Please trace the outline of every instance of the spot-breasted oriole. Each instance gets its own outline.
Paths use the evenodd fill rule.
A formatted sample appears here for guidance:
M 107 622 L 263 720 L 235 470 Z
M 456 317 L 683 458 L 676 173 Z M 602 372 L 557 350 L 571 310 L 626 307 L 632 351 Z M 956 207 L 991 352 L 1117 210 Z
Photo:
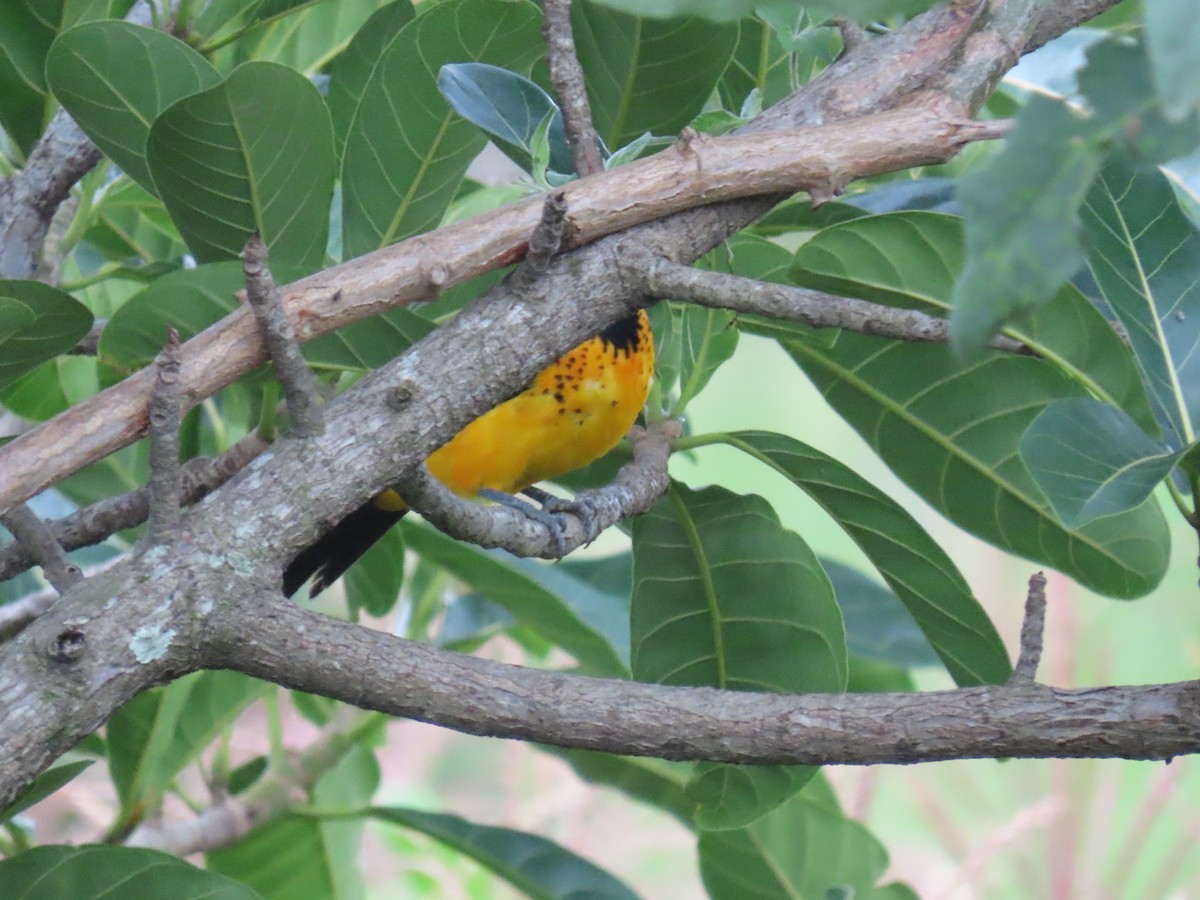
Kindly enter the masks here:
M 540 372 L 526 390 L 477 418 L 426 460 L 429 470 L 439 481 L 458 494 L 470 497 L 485 489 L 515 494 L 537 483 L 588 465 L 613 448 L 630 429 L 647 398 L 649 381 L 654 368 L 654 344 L 645 310 L 638 310 L 562 356 Z M 331 584 L 409 510 L 397 492 L 387 490 L 345 518 L 288 564 L 284 574 L 284 592 L 290 596 L 313 575 L 312 593 L 316 594 Z

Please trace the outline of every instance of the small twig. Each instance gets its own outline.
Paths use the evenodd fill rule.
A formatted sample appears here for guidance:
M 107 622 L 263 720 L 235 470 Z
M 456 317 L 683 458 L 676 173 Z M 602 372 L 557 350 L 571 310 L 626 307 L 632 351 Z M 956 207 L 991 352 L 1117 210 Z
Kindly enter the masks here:
M 562 511 L 548 513 L 558 525 L 557 533 L 544 522 L 531 518 L 512 508 L 502 505 L 484 506 L 453 494 L 433 478 L 423 466 L 418 473 L 400 483 L 398 490 L 413 507 L 435 526 L 454 537 L 470 541 L 486 548 L 501 547 L 518 556 L 557 559 L 594 540 L 605 529 L 628 517 L 648 511 L 669 486 L 667 466 L 672 446 L 683 430 L 678 420 L 666 419 L 652 424 L 645 429 L 635 427 L 629 435 L 633 445 L 633 459 L 623 466 L 610 484 L 595 490 L 583 491 Z
M 850 54 L 868 41 L 866 30 L 854 20 L 836 16 L 832 20 L 839 32 L 842 40 L 844 57 Z
M 255 233 L 247 242 L 241 255 L 247 288 L 247 297 L 283 388 L 290 421 L 290 432 L 301 437 L 314 437 L 324 431 L 323 403 L 318 383 L 301 354 L 293 327 L 284 310 L 281 295 L 267 265 L 267 247 L 259 234 Z
M 543 0 L 543 36 L 546 46 L 546 57 L 552 83 L 563 116 L 565 132 L 577 174 L 582 178 L 603 170 L 598 134 L 595 130 L 585 85 L 584 74 L 576 53 L 570 18 L 571 0 Z
M 83 579 L 80 568 L 72 563 L 46 523 L 34 513 L 27 504 L 19 504 L 0 517 L 0 521 L 11 533 L 17 542 L 24 546 L 41 567 L 47 579 L 60 595 Z
M 120 531 L 136 527 L 148 520 L 150 505 L 150 493 L 147 486 L 125 494 L 103 499 L 60 520 L 45 523 L 61 547 L 67 551 L 100 543 Z M 267 443 L 255 432 L 246 436 L 217 457 L 197 457 L 184 464 L 181 503 L 185 505 L 194 503 L 238 472 L 267 448 Z M 15 541 L 0 547 L 0 582 L 13 578 L 37 563 L 23 544 Z M 4 622 L 0 619 L 0 638 Z M 0 608 L 7 611 L 12 604 Z
M 1042 652 L 1046 605 L 1045 589 L 1047 581 L 1044 573 L 1039 572 L 1030 576 L 1020 639 L 1020 650 L 1018 662 L 1008 680 L 1007 685 L 1031 685 L 1035 683 L 1035 678 Z
M 949 340 L 948 321 L 920 311 L 830 295 L 809 289 L 760 281 L 736 275 L 697 269 L 655 256 L 629 251 L 624 258 L 631 279 L 639 279 L 648 296 L 673 299 L 783 320 L 800 322 L 814 328 L 841 328 L 865 334 L 913 342 L 945 343 Z M 993 339 L 990 347 L 1015 353 L 1029 352 L 1022 343 L 1002 335 Z
M 149 515 L 146 539 L 149 544 L 168 543 L 175 539 L 180 513 L 180 497 L 182 481 L 182 469 L 179 458 L 179 430 L 181 414 L 180 387 L 180 345 L 178 332 L 168 327 L 168 340 L 155 360 L 156 377 L 154 390 L 150 401 L 149 424 Z
M 512 278 L 523 286 L 533 286 L 545 272 L 562 247 L 566 221 L 567 205 L 563 191 L 554 191 L 547 195 L 539 222 L 530 237 L 525 260 L 513 274 Z

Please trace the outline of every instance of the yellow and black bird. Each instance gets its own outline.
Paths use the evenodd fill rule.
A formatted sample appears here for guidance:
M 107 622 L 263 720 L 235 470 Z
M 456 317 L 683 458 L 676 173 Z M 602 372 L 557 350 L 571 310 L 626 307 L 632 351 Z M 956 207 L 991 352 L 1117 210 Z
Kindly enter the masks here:
M 645 310 L 639 310 L 571 350 L 542 370 L 526 390 L 476 419 L 427 459 L 428 470 L 441 482 L 460 496 L 473 497 L 486 490 L 515 494 L 539 482 L 584 467 L 612 449 L 629 430 L 646 400 L 654 363 L 654 344 Z M 349 515 L 290 563 L 284 573 L 284 592 L 290 596 L 312 576 L 312 593 L 318 593 L 336 580 L 409 510 L 398 493 L 388 490 Z

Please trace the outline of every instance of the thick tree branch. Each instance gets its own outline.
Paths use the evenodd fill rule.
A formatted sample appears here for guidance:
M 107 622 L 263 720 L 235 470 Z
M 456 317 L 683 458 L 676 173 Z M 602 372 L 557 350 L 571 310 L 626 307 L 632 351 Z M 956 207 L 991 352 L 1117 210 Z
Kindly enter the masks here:
M 1163 760 L 1200 751 L 1200 682 L 1071 690 L 1029 685 L 1017 687 L 990 686 L 926 693 L 772 695 L 603 680 L 506 665 L 454 653 L 329 619 L 276 599 L 255 610 L 261 621 L 260 639 L 252 654 L 232 645 L 222 664 L 244 673 L 367 708 L 472 733 L 624 754 L 743 763 L 840 764 L 910 763 L 977 757 L 1114 757 Z M 240 616 L 232 616 L 227 627 L 241 627 Z
M 948 321 L 920 311 L 831 295 L 810 289 L 760 281 L 725 273 L 697 269 L 638 252 L 621 261 L 627 278 L 640 285 L 647 295 L 657 298 L 668 298 L 696 304 L 802 323 L 814 328 L 837 328 L 904 341 L 945 343 L 949 340 Z M 993 348 L 1014 352 L 1025 352 L 1024 344 L 1000 334 L 990 344 Z
M 991 135 L 988 130 L 933 99 L 927 103 L 826 126 L 690 142 L 685 151 L 670 151 L 563 187 L 572 246 L 700 204 L 772 192 L 773 198 L 754 207 L 758 215 L 784 191 L 836 192 L 855 178 L 949 159 L 967 142 Z M 284 290 L 284 306 L 302 341 L 395 306 L 432 298 L 441 290 L 521 258 L 542 214 L 544 200 L 535 197 L 397 244 L 299 281 Z M 153 373 L 144 369 L 0 447 L 0 510 L 23 499 L 143 436 Z M 242 308 L 187 342 L 182 349 L 184 398 L 191 404 L 221 389 L 265 360 L 264 343 L 250 312 Z M 717 231 L 699 230 L 669 255 L 696 257 L 724 238 L 734 223 L 722 222 Z
M 58 544 L 67 551 L 97 544 L 118 532 L 136 527 L 147 520 L 149 513 L 149 488 L 141 489 L 99 501 L 60 520 L 46 522 Z M 226 481 L 266 449 L 268 445 L 256 432 L 251 432 L 217 457 L 196 457 L 183 465 L 183 485 L 179 501 L 184 505 L 195 503 L 213 489 Z M 0 547 L 0 582 L 15 577 L 36 563 L 24 545 L 14 541 Z M 5 636 L 4 615 L 10 610 L 11 604 L 0 608 L 0 637 Z

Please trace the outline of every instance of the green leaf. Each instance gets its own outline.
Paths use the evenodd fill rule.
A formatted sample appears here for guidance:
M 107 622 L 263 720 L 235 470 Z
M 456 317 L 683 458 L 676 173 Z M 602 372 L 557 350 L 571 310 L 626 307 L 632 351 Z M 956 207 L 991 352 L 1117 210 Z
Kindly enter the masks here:
M 810 495 L 852 538 L 892 588 L 959 685 L 1004 682 L 1011 670 L 1003 641 L 950 558 L 903 507 L 843 464 L 812 447 L 785 435 L 750 431 L 721 435 L 718 439 L 775 469 Z
M 787 799 L 802 789 L 818 770 L 814 767 L 773 765 L 759 766 L 743 766 L 702 762 L 696 765 L 694 774 L 686 788 L 687 797 L 696 803 L 695 825 L 701 832 L 741 828 L 769 813 Z
M 334 175 L 332 132 L 328 111 L 317 89 L 297 71 L 274 63 L 252 62 L 238 67 L 220 85 L 177 101 L 154 120 L 146 146 L 150 172 L 172 218 L 197 259 L 204 263 L 237 258 L 250 235 L 257 231 L 269 247 L 271 266 L 288 265 L 315 272 L 324 262 Z
M 1157 95 L 1155 80 L 1151 74 L 1151 63 L 1140 35 L 1135 31 L 1135 39 L 1112 36 L 1087 48 L 1087 63 L 1077 74 L 1078 86 L 1092 112 L 1093 127 L 1104 132 L 1108 139 L 1118 145 L 1125 145 L 1127 151 L 1156 163 L 1164 163 L 1192 154 L 1200 143 L 1200 115 L 1181 107 L 1173 122 L 1157 102 L 1163 91 L 1160 81 Z
M 574 173 L 574 165 L 565 134 L 561 112 L 553 98 L 530 79 L 502 68 L 482 63 L 444 64 L 438 75 L 438 89 L 458 114 L 487 132 L 504 152 L 527 172 L 532 170 L 533 142 L 535 134 L 545 119 L 550 118 L 547 139 L 549 143 L 549 168 L 560 173 Z
M 432 528 L 405 520 L 402 525 L 406 545 L 421 556 L 438 563 L 486 598 L 511 614 L 515 619 L 573 655 L 587 673 L 626 678 L 629 667 L 622 654 L 628 643 L 627 632 L 623 633 L 623 610 L 613 607 L 608 597 L 573 579 L 566 579 L 551 566 L 514 558 L 498 552 L 489 552 L 453 539 Z
M 761 497 L 737 495 L 716 486 L 696 492 L 677 483 L 653 511 L 633 521 L 634 579 L 631 620 L 632 666 L 635 679 L 656 683 L 704 685 L 729 689 L 794 692 L 843 690 L 846 674 L 845 638 L 840 615 L 830 583 L 809 547 L 795 534 L 781 527 L 772 508 Z
M 1167 178 L 1156 168 L 1135 166 L 1126 158 L 1115 155 L 1103 169 L 1084 205 L 1084 224 L 1090 244 L 1088 266 L 1101 291 L 1125 329 L 1154 404 L 1155 412 L 1167 443 L 1177 450 L 1194 441 L 1200 419 L 1200 359 L 1195 351 L 1200 343 L 1200 233 L 1180 208 Z
M 353 257 L 436 227 L 452 199 L 469 163 L 483 148 L 487 139 L 472 125 L 456 115 L 438 91 L 437 76 L 443 64 L 485 61 L 515 72 L 527 73 L 540 53 L 539 11 L 532 3 L 495 0 L 452 0 L 436 5 L 400 29 L 382 51 L 365 84 L 346 139 L 342 170 L 343 188 L 343 244 L 345 257 Z
M 1043 360 L 993 352 L 963 368 L 947 346 L 906 344 L 843 332 L 832 349 L 795 341 L 783 344 L 834 408 L 854 427 L 903 481 L 955 524 L 1003 549 L 1059 569 L 1098 593 L 1127 598 L 1145 594 L 1162 579 L 1170 553 L 1165 520 L 1153 499 L 1126 514 L 1095 521 L 1077 530 L 1063 527 L 1018 457 L 1018 443 L 1027 426 L 1049 402 L 1083 393 L 1072 381 Z
M 950 310 L 955 281 L 962 268 L 965 253 L 961 218 L 931 212 L 911 211 L 864 217 L 832 225 L 817 233 L 797 251 L 791 273 L 796 283 L 835 294 L 857 297 L 890 305 L 922 309 L 935 314 Z M 1022 323 L 1005 328 L 1005 333 L 1030 347 L 1036 355 L 1051 362 L 1095 396 L 1123 408 L 1146 429 L 1156 427 L 1136 363 L 1129 350 L 1101 313 L 1074 287 L 1067 285 L 1048 303 Z
M 146 263 L 157 261 L 174 261 L 180 259 L 187 249 L 161 202 L 144 188 L 128 178 L 120 178 L 105 187 L 93 206 L 95 222 L 84 234 L 83 239 L 111 260 L 122 261 L 135 257 Z
M 732 356 L 738 343 L 739 332 L 735 324 L 735 315 L 728 310 L 711 309 L 685 304 L 672 307 L 672 312 L 680 318 L 677 328 L 680 337 L 679 358 L 680 395 L 672 414 L 680 415 L 691 400 L 702 391 L 718 368 Z
M 345 49 L 333 62 L 327 99 L 332 121 L 339 165 L 342 159 L 346 139 L 363 93 L 373 76 L 383 53 L 393 39 L 416 15 L 410 0 L 399 0 L 387 4 L 376 10 L 356 33 Z
M 50 49 L 46 64 L 47 80 L 57 99 L 102 151 L 147 191 L 156 191 L 146 159 L 147 138 L 155 118 L 178 100 L 218 84 L 221 78 L 215 69 L 201 56 L 183 42 L 159 30 L 117 21 L 99 21 L 82 24 L 63 33 Z
M 1080 117 L 1065 103 L 1035 94 L 1019 114 L 1016 126 L 1000 152 L 961 180 L 958 194 L 965 212 L 967 260 L 954 292 L 954 308 L 950 320 L 951 339 L 959 353 L 978 353 L 1004 324 L 1047 303 L 1084 262 L 1078 211 L 1101 163 L 1102 152 L 1093 124 Z
M 111 318 L 101 334 L 98 349 L 99 359 L 129 372 L 150 363 L 165 343 L 167 325 L 175 328 L 184 342 L 237 308 L 234 293 L 245 286 L 241 263 L 229 262 L 202 266 L 170 273 L 156 280 L 124 304 Z
M 527 896 L 536 900 L 570 900 L 581 897 L 598 900 L 636 900 L 636 895 L 614 876 L 557 844 L 542 837 L 510 829 L 476 824 L 456 816 L 425 812 L 397 807 L 375 807 L 369 813 L 381 821 L 423 833 L 471 858 Z
M 0 825 L 9 821 L 25 810 L 45 799 L 67 784 L 93 764 L 94 760 L 81 760 L 53 767 L 43 772 L 18 794 L 8 806 L 0 810 Z
M 591 3 L 578 3 L 572 8 L 572 20 L 577 52 L 584 71 L 595 126 L 602 140 L 611 148 L 621 147 L 648 131 L 661 135 L 675 135 L 702 110 L 733 54 L 738 40 L 738 25 L 734 22 L 717 24 L 703 19 L 642 19 Z
M 0 389 L 11 384 L 46 361 L 73 348 L 88 332 L 92 323 L 92 315 L 83 305 L 66 293 L 37 281 L 15 280 L 0 280 Z
M 852 659 L 884 663 L 902 669 L 941 665 L 941 661 L 897 595 L 855 568 L 827 559 L 822 559 L 822 564 L 833 585 L 845 624 L 848 651 Z M 1007 669 L 1007 655 L 1001 657 Z
M 235 844 L 207 854 L 206 861 L 209 868 L 239 880 L 260 893 L 267 900 L 342 900 L 366 896 L 363 870 L 359 863 L 364 822 L 361 816 L 351 815 L 367 807 L 379 784 L 379 767 L 373 755 L 363 744 L 353 744 L 331 769 L 323 774 L 312 792 L 316 813 L 306 816 L 291 816 L 269 822 Z M 322 810 L 336 815 L 327 819 L 320 816 Z
M 661 683 L 703 685 L 730 689 L 796 692 L 844 690 L 847 676 L 845 637 L 837 604 L 827 577 L 810 549 L 797 535 L 782 528 L 767 501 L 755 496 L 739 496 L 717 486 L 695 492 L 677 483 L 653 511 L 635 520 L 633 527 L 634 577 L 631 616 L 632 673 L 637 680 Z M 773 807 L 800 788 L 816 770 L 810 767 L 762 767 L 753 773 L 721 772 L 722 767 L 700 769 L 688 796 L 701 802 L 697 821 L 719 824 L 744 821 Z
M 1047 495 L 1060 519 L 1069 527 L 1076 528 L 1096 518 L 1118 514 L 1132 509 L 1144 502 L 1176 463 L 1182 451 L 1174 451 L 1149 437 L 1122 410 L 1089 398 L 1071 398 L 1057 401 L 1044 409 L 1028 428 L 1020 442 L 1020 457 L 1043 492 Z
M 404 542 L 399 530 L 393 528 L 375 543 L 346 571 L 343 582 L 349 607 L 355 615 L 360 608 L 372 616 L 383 616 L 390 612 L 398 599 L 404 579 Z
M 730 62 L 717 85 L 724 108 L 736 111 L 753 90 L 758 89 L 764 106 L 770 106 L 792 91 L 792 81 L 790 67 L 791 55 L 783 46 L 777 33 L 766 23 L 758 19 L 748 19 L 741 23 L 738 42 Z M 797 16 L 804 15 L 797 7 Z
M 631 798 L 658 808 L 672 815 L 688 828 L 692 827 L 697 804 L 686 795 L 685 787 L 694 770 L 690 764 L 666 761 L 648 757 L 623 757 L 595 751 L 566 749 L 538 744 L 538 749 L 564 760 L 585 781 L 613 788 Z
M 1145 28 L 1155 82 L 1162 107 L 1170 118 L 1178 120 L 1200 108 L 1200 81 L 1195 76 L 1195 60 L 1200 57 L 1200 20 L 1194 7 L 1185 0 L 1145 0 Z
M 400 307 L 379 315 L 358 321 L 316 338 L 304 347 L 305 357 L 314 368 L 367 371 L 381 366 L 433 331 L 436 326 L 430 320 L 408 308 Z
M 97 392 L 99 388 L 96 360 L 81 356 L 65 356 L 48 361 L 0 390 L 0 402 L 9 411 L 31 421 L 44 421 Z
M 735 20 L 752 14 L 762 0 L 595 0 L 595 4 L 634 15 L 660 19 L 685 15 L 705 17 L 720 22 Z
M 378 9 L 380 0 L 309 0 L 308 5 L 291 11 L 285 16 L 255 26 L 237 39 L 227 51 L 214 54 L 213 61 L 228 71 L 236 64 L 252 60 L 272 61 L 293 68 L 310 77 L 323 71 Z M 230 64 L 222 65 L 228 56 Z
M 253 702 L 274 688 L 269 684 L 229 671 L 207 671 L 184 677 L 165 687 L 145 692 L 127 703 L 116 712 L 107 725 L 110 771 L 120 799 L 124 817 L 135 816 L 156 800 L 182 770 L 190 763 Z
M 22 900 L 84 900 L 118 897 L 136 897 L 140 900 L 261 900 L 261 896 L 249 887 L 224 876 L 197 868 L 175 857 L 158 851 L 114 846 L 48 846 L 37 847 L 0 861 L 0 880 L 7 895 Z
M 802 795 L 793 798 L 744 829 L 701 832 L 698 845 L 701 876 L 712 900 L 744 900 L 749 897 L 788 900 L 837 896 L 866 896 L 887 867 L 887 854 L 877 840 L 862 826 Z
M 44 128 L 48 115 L 45 93 L 44 63 L 58 26 L 54 5 L 36 0 L 8 0 L 0 11 L 0 125 L 24 153 L 28 153 Z
M 212 36 L 232 26 L 243 27 L 294 12 L 297 7 L 311 4 L 314 0 L 216 0 L 207 4 L 195 21 L 193 27 L 200 34 Z

